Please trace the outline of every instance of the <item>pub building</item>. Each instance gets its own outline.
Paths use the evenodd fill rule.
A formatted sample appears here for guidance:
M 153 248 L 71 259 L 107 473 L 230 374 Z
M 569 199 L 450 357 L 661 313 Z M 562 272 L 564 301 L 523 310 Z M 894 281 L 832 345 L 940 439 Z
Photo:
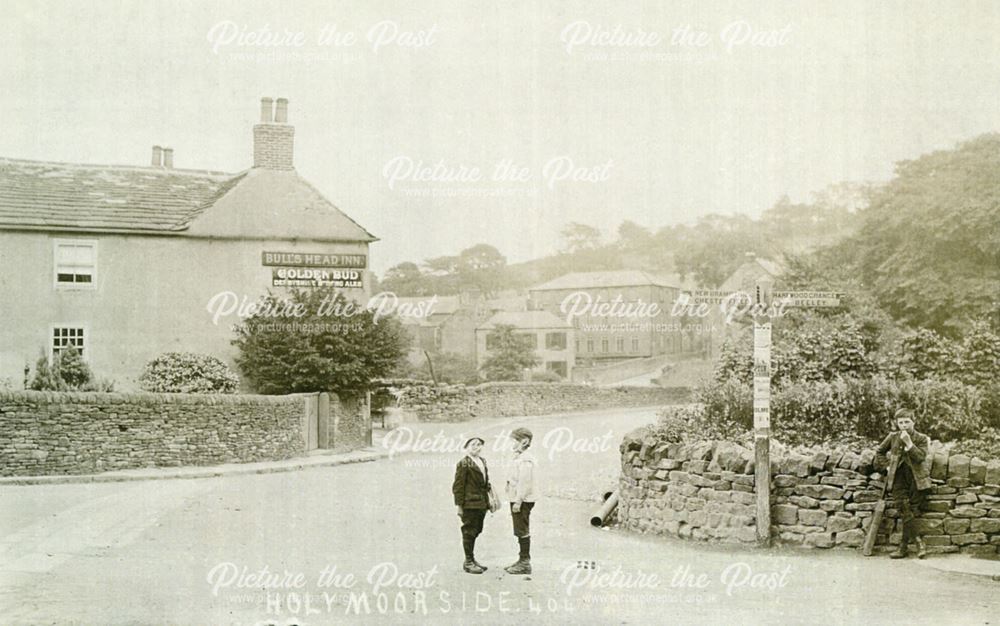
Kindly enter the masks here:
M 207 305 L 222 296 L 252 302 L 269 290 L 278 294 L 286 287 L 332 285 L 359 302 L 370 297 L 369 244 L 378 239 L 325 198 L 295 171 L 293 160 L 294 127 L 288 123 L 288 100 L 265 98 L 261 100 L 261 120 L 253 128 L 253 166 L 237 173 L 174 168 L 173 149 L 154 146 L 149 166 L 114 166 L 30 161 L 0 157 L 0 353 L 0 377 L 17 389 L 43 353 L 51 358 L 70 345 L 79 350 L 97 377 L 114 380 L 117 390 L 134 390 L 145 363 L 166 351 L 187 351 L 218 356 L 235 369 L 232 326 L 240 321 L 237 315 L 214 316 Z

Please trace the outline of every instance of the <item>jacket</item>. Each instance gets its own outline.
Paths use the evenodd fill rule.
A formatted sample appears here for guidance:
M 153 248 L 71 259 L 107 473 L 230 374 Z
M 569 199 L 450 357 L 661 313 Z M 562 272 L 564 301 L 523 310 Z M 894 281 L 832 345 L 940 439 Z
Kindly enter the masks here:
M 890 458 L 899 458 L 901 463 L 905 463 L 909 468 L 915 481 L 918 490 L 931 489 L 933 485 L 930 478 L 930 465 L 931 457 L 929 450 L 930 440 L 928 436 L 915 431 L 911 437 L 913 447 L 906 451 L 898 431 L 889 434 L 877 448 L 877 454 L 884 454 L 889 453 Z
M 489 501 L 488 493 L 489 487 L 489 473 L 485 458 L 481 457 L 485 475 L 468 456 L 464 456 L 457 464 L 452 488 L 455 505 L 468 509 L 488 509 Z
M 530 453 L 524 452 L 517 456 L 514 461 L 511 473 L 507 481 L 506 490 L 507 499 L 512 503 L 529 502 L 536 502 L 537 492 L 535 482 L 535 469 L 537 464 L 535 459 Z

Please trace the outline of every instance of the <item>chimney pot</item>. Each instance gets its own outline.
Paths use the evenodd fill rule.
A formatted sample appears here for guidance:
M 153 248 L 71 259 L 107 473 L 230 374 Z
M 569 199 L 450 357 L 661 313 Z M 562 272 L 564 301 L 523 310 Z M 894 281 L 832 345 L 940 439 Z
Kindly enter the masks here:
M 170 169 L 174 168 L 173 167 L 173 152 L 174 152 L 172 148 L 163 148 L 163 167 Z
M 276 101 L 275 116 L 271 119 L 270 98 L 263 98 L 262 103 L 262 121 L 253 127 L 253 157 L 254 167 L 275 170 L 294 170 L 293 160 L 294 127 L 287 123 L 287 111 L 288 99 L 280 98 Z
M 273 114 L 272 99 L 268 97 L 261 98 L 261 123 L 271 123 L 273 120 Z
M 284 98 L 278 98 L 276 102 L 274 123 L 288 123 L 288 100 Z
M 155 144 L 152 148 L 152 152 L 151 165 L 154 167 L 162 167 L 162 148 Z

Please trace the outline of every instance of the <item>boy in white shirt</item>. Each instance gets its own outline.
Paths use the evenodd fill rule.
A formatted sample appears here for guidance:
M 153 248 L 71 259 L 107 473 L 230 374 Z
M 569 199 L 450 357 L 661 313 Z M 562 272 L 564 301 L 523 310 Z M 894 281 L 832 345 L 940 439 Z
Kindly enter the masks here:
M 530 552 L 530 515 L 536 500 L 535 471 L 537 463 L 533 455 L 527 452 L 533 438 L 531 431 L 525 428 L 517 428 L 510 434 L 513 441 L 514 461 L 506 487 L 506 494 L 510 504 L 514 533 L 519 543 L 519 560 L 504 569 L 507 573 L 515 575 L 531 575 Z

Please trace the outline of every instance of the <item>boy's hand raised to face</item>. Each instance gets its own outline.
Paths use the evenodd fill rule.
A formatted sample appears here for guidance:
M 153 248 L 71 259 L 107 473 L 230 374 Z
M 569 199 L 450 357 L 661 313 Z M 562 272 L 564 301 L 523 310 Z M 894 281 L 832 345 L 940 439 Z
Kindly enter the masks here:
M 912 439 L 907 431 L 903 430 L 900 434 L 900 438 L 905 447 L 908 448 L 913 445 Z

